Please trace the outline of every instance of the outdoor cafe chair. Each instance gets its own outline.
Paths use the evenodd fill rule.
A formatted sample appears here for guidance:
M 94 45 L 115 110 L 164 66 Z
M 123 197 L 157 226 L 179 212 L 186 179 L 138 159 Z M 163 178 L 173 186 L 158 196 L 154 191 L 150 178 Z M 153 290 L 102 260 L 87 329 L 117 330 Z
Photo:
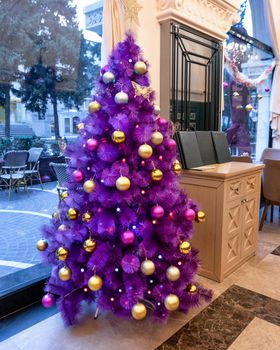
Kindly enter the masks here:
M 25 171 L 28 157 L 28 151 L 9 151 L 4 156 L 4 164 L 1 169 L 0 178 L 0 185 L 3 187 L 8 188 L 9 198 L 10 201 L 11 192 L 13 189 L 17 191 L 22 183 L 23 184 L 26 192 L 27 190 L 25 175 Z
M 57 180 L 57 186 L 56 186 L 58 194 L 59 200 L 60 202 L 61 198 L 61 194 L 65 191 L 67 190 L 67 183 L 70 179 L 70 175 L 67 172 L 67 170 L 68 164 L 64 163 L 55 163 L 51 162 L 49 165 L 54 172 L 56 176 Z
M 43 188 L 41 177 L 39 171 L 39 167 L 40 163 L 39 159 L 43 150 L 43 148 L 35 147 L 33 147 L 29 149 L 28 153 L 29 153 L 27 170 L 26 168 L 25 173 L 25 177 L 27 182 L 30 181 L 31 186 L 32 184 L 33 179 L 38 180 L 39 180 L 42 190 Z

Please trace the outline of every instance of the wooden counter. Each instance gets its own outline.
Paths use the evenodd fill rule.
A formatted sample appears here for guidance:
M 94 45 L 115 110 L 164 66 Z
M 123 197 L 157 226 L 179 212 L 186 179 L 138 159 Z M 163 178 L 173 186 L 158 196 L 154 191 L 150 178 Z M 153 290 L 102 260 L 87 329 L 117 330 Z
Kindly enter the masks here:
M 181 185 L 186 191 L 189 197 L 193 199 L 206 214 L 206 220 L 204 223 L 194 224 L 195 234 L 192 240 L 192 244 L 199 249 L 202 266 L 198 274 L 220 282 L 228 275 L 256 253 L 257 234 L 258 230 L 261 174 L 264 164 L 258 164 L 235 162 L 228 163 L 209 165 L 189 170 L 183 170 L 181 177 Z

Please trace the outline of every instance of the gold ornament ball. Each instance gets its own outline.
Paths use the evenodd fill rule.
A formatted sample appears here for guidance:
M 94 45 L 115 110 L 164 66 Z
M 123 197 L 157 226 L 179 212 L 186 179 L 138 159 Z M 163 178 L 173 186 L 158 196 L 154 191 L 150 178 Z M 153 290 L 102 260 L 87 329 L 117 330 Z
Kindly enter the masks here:
M 92 103 L 91 101 L 88 108 L 90 113 L 93 113 L 98 111 L 102 108 L 101 107 L 100 103 L 96 101 L 92 101 Z
M 179 248 L 180 252 L 183 254 L 188 255 L 186 254 L 190 253 L 191 249 L 191 245 L 188 241 L 184 241 L 180 243 Z
M 161 133 L 157 131 L 156 131 L 152 133 L 151 139 L 152 143 L 156 145 L 160 145 L 163 141 L 163 137 L 162 133 Z
M 173 165 L 173 170 L 177 175 L 181 175 L 180 174 L 182 170 L 181 164 L 180 163 L 177 159 Z
M 91 213 L 87 211 L 88 212 L 85 212 L 82 216 L 82 221 L 85 222 L 89 222 L 92 218 L 92 214 Z
M 83 185 L 83 188 L 86 193 L 91 193 L 95 188 L 95 182 L 91 179 L 86 181 L 85 181 Z
M 191 294 L 195 294 L 197 291 L 197 286 L 195 284 L 191 284 L 187 286 L 187 291 Z
M 56 252 L 57 259 L 63 261 L 65 261 L 67 258 L 69 254 L 69 250 L 68 249 L 63 247 L 59 247 Z
M 67 191 L 63 191 L 65 192 L 62 192 L 61 197 L 62 200 L 65 200 L 69 195 Z
M 132 308 L 131 313 L 134 319 L 139 320 L 141 320 L 145 318 L 147 314 L 147 310 L 144 304 L 140 303 L 136 303 Z
M 153 152 L 153 150 L 151 146 L 147 144 L 145 144 L 141 145 L 138 149 L 138 154 L 141 158 L 146 159 L 150 158 L 152 156 Z
M 84 242 L 83 246 L 86 252 L 90 252 L 91 253 L 95 250 L 96 246 L 96 241 L 93 239 L 90 238 L 88 239 Z
M 118 143 L 123 143 L 125 140 L 125 133 L 123 131 L 117 130 L 115 131 L 114 131 L 112 135 L 112 139 L 114 142 L 120 144 Z
M 147 68 L 146 64 L 142 61 L 137 61 L 134 65 L 134 72 L 137 74 L 142 75 L 146 73 L 147 69 Z
M 154 265 L 153 261 L 146 259 L 146 260 L 142 262 L 141 266 L 141 270 L 143 274 L 147 276 L 152 275 L 155 271 L 155 263 Z
M 67 281 L 71 278 L 72 274 L 72 273 L 71 269 L 65 266 L 61 268 L 60 268 L 58 273 L 59 277 L 62 281 Z
M 164 303 L 164 304 L 167 310 L 172 311 L 173 311 L 177 310 L 180 304 L 180 302 L 178 296 L 174 294 L 170 294 L 165 298 Z
M 253 106 L 251 104 L 247 104 L 245 107 L 246 111 L 251 112 L 253 110 Z
M 47 249 L 48 245 L 48 242 L 46 240 L 42 239 L 41 239 L 37 242 L 36 246 L 39 251 L 43 251 Z
M 79 215 L 79 211 L 77 209 L 73 208 L 69 208 L 67 212 L 67 215 L 70 220 L 75 220 L 77 219 Z
M 171 281 L 177 281 L 180 277 L 181 274 L 179 268 L 178 268 L 175 266 L 171 266 L 167 269 L 166 273 L 166 277 Z
M 67 226 L 65 224 L 61 224 L 58 228 L 59 231 L 66 231 L 67 230 Z
M 163 174 L 161 170 L 159 169 L 154 169 L 151 174 L 152 180 L 155 181 L 161 181 L 163 177 Z
M 197 214 L 197 221 L 200 222 L 204 222 L 206 217 L 205 213 L 202 211 L 198 211 Z
M 129 189 L 130 187 L 130 182 L 129 178 L 122 176 L 118 178 L 116 182 L 116 188 L 120 191 L 125 191 Z
M 82 128 L 83 130 L 85 126 L 84 123 L 80 122 L 82 123 L 77 124 L 77 129 L 79 132 Z
M 103 282 L 102 278 L 99 276 L 95 275 L 93 276 L 89 279 L 88 284 L 89 289 L 91 289 L 93 291 L 97 291 L 101 289 L 102 288 Z

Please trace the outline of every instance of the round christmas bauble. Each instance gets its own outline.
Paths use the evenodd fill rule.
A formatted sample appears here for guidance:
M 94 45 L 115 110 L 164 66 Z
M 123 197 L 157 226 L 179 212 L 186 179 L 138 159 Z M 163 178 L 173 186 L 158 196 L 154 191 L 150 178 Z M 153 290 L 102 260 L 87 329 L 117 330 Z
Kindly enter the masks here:
M 243 110 L 243 106 L 241 105 L 237 105 L 236 108 L 238 110 Z
M 160 113 L 160 106 L 156 105 L 154 105 L 154 111 L 155 115 L 159 115 Z
M 69 250 L 68 249 L 63 247 L 59 247 L 56 251 L 56 256 L 58 260 L 65 261 L 67 258 L 69 254 Z
M 63 191 L 61 195 L 61 199 L 64 200 L 69 196 L 69 195 L 67 191 Z
M 48 243 L 45 239 L 41 239 L 37 241 L 37 245 L 36 246 L 39 251 L 43 251 L 47 249 L 48 247 Z
M 131 313 L 134 319 L 139 320 L 141 320 L 145 318 L 147 314 L 147 310 L 145 305 L 141 303 L 136 303 L 132 308 Z
M 258 94 L 257 97 L 259 100 L 262 99 L 263 96 L 260 94 Z
M 77 219 L 79 215 L 79 211 L 77 209 L 73 208 L 69 208 L 67 212 L 67 215 L 68 219 L 72 220 L 76 220 Z
M 164 303 L 164 304 L 167 310 L 172 311 L 173 311 L 177 310 L 180 304 L 180 302 L 178 296 L 174 294 L 170 294 L 165 298 Z
M 180 273 L 181 275 L 179 268 L 178 268 L 175 266 L 171 266 L 167 269 L 166 274 L 167 278 L 171 281 L 177 281 L 180 277 Z
M 195 294 L 197 291 L 197 286 L 194 284 L 189 284 L 187 287 L 187 291 L 191 294 Z
M 156 205 L 151 208 L 151 216 L 154 218 L 162 218 L 164 215 L 164 209 L 163 207 L 159 205 Z
M 151 177 L 153 181 L 161 181 L 163 177 L 163 174 L 161 170 L 159 169 L 154 169 L 151 173 Z
M 86 181 L 85 181 L 83 185 L 83 188 L 86 193 L 91 193 L 95 188 L 95 182 L 91 179 Z
M 122 92 L 119 92 L 115 95 L 114 100 L 117 104 L 127 104 L 128 102 L 128 96 L 125 92 L 121 91 Z
M 83 246 L 86 252 L 90 252 L 91 253 L 95 250 L 96 246 L 96 241 L 93 239 L 89 238 L 84 242 Z
M 189 252 L 190 254 L 191 248 L 191 244 L 187 241 L 182 241 L 179 246 L 180 253 L 187 255 Z
M 52 307 L 55 303 L 55 298 L 53 294 L 48 293 L 44 295 L 42 299 L 42 304 L 45 308 L 49 308 Z
M 59 231 L 66 231 L 67 230 L 67 226 L 65 224 L 61 224 L 58 228 Z
M 125 191 L 129 189 L 130 187 L 130 182 L 129 178 L 125 177 L 126 176 L 122 176 L 118 178 L 116 182 L 116 186 L 119 191 Z
M 60 268 L 58 273 L 59 277 L 62 281 L 69 281 L 67 280 L 71 279 L 72 273 L 71 269 L 66 266 L 65 266 L 61 268 Z
M 96 150 L 98 146 L 98 142 L 97 140 L 93 138 L 89 138 L 86 142 L 86 148 L 87 150 L 92 151 Z
M 156 131 L 152 133 L 151 140 L 153 144 L 158 145 L 162 143 L 163 141 L 163 137 L 162 133 L 161 133 L 157 131 Z
M 198 211 L 197 214 L 197 221 L 200 222 L 204 222 L 206 217 L 205 213 L 202 211 Z
M 148 259 L 144 260 L 141 264 L 141 270 L 143 274 L 147 276 L 152 275 L 155 271 L 155 265 L 153 261 Z
M 251 104 L 247 104 L 245 107 L 246 111 L 251 112 L 253 110 L 253 106 Z
M 77 129 L 79 132 L 82 128 L 83 130 L 85 126 L 84 123 L 80 122 L 82 123 L 77 124 Z
M 55 211 L 54 213 L 53 211 L 52 218 L 56 220 L 59 219 L 60 215 L 59 211 Z
M 268 87 L 266 87 L 265 90 L 265 92 L 270 92 L 270 88 Z
M 133 243 L 135 239 L 135 236 L 134 232 L 133 232 L 129 230 L 125 230 L 127 231 L 122 232 L 121 237 L 122 242 L 127 245 L 129 245 Z
M 147 144 L 145 144 L 141 145 L 138 149 L 138 154 L 141 158 L 146 159 L 150 158 L 152 156 L 153 152 L 153 150 L 151 146 Z
M 185 218 L 189 221 L 193 221 L 194 220 L 196 216 L 196 212 L 192 209 L 191 208 L 187 208 L 184 213 Z
M 123 143 L 125 140 L 125 133 L 123 131 L 117 130 L 115 131 L 114 131 L 112 135 L 112 139 L 114 142 L 120 144 L 118 143 Z
M 233 97 L 238 97 L 239 95 L 240 94 L 236 91 L 234 92 L 233 93 Z
M 90 113 L 93 113 L 98 111 L 102 108 L 101 107 L 100 103 L 96 101 L 93 101 L 89 103 L 89 107 L 88 108 Z
M 78 170 L 75 170 L 73 173 L 73 177 L 76 182 L 79 182 L 83 180 L 84 179 L 84 175 L 82 171 Z
M 166 146 L 168 150 L 172 151 L 176 149 L 176 144 L 175 140 L 171 139 L 168 139 L 166 143 Z
M 147 68 L 146 64 L 142 61 L 137 61 L 134 65 L 134 72 L 139 75 L 142 75 L 146 73 L 147 69 Z
M 115 82 L 115 76 L 112 72 L 108 71 L 104 73 L 102 77 L 102 79 L 105 84 L 109 84 L 110 83 Z
M 181 175 L 180 174 L 182 170 L 181 164 L 180 163 L 177 159 L 173 165 L 173 170 L 177 175 Z
M 228 87 L 228 84 L 225 80 L 223 83 L 223 87 L 226 88 Z
M 166 126 L 168 123 L 167 119 L 161 117 L 157 120 L 159 125 L 162 126 Z
M 87 211 L 88 212 L 85 212 L 82 216 L 82 221 L 85 222 L 89 222 L 92 218 L 92 214 L 91 213 Z
M 101 289 L 103 285 L 103 281 L 101 277 L 97 275 L 95 275 L 91 277 L 88 281 L 88 285 L 89 289 L 91 289 L 93 291 L 97 291 Z

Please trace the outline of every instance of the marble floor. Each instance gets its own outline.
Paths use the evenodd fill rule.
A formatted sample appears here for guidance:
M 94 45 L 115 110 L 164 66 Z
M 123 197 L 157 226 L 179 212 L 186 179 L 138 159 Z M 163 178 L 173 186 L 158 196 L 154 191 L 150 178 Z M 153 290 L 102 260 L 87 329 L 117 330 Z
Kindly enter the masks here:
M 174 313 L 166 325 L 154 324 L 149 319 L 139 322 L 124 321 L 114 317 L 109 313 L 102 313 L 97 320 L 93 320 L 93 312 L 89 311 L 87 316 L 83 318 L 78 326 L 65 329 L 59 313 L 49 315 L 30 326 L 19 326 L 19 331 L 0 343 L 0 350 L 62 350 L 109 350 L 169 350 L 173 349 L 178 350 L 276 350 L 280 349 L 280 229 L 278 217 L 273 224 L 265 223 L 263 231 L 259 233 L 257 255 L 220 283 L 215 282 L 199 276 L 198 281 L 205 286 L 213 290 L 214 296 L 210 304 L 205 304 L 185 315 Z M 1 332 L 5 332 L 5 328 L 0 328 Z M 20 317 L 16 322 L 21 323 Z

